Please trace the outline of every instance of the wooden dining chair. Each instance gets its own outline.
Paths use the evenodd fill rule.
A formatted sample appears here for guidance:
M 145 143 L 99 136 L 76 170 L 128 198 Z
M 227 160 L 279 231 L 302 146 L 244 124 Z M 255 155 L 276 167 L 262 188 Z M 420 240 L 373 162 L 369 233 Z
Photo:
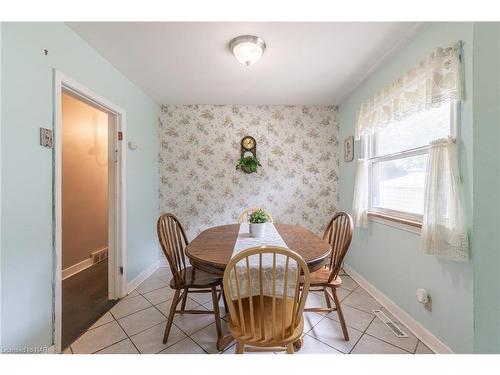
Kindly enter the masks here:
M 218 302 L 222 294 L 222 288 L 217 295 L 217 287 L 222 287 L 222 278 L 220 277 L 195 268 L 186 263 L 185 254 L 184 252 L 188 242 L 184 229 L 177 218 L 173 214 L 167 213 L 160 216 L 157 223 L 157 231 L 162 250 L 169 263 L 173 277 L 170 282 L 170 287 L 175 290 L 164 334 L 163 343 L 167 342 L 174 317 L 176 313 L 185 314 L 214 314 L 217 334 L 218 339 L 222 335 L 220 315 Z M 185 310 L 188 293 L 211 293 L 212 297 L 213 307 L 213 311 L 203 310 Z M 181 301 L 181 308 L 177 311 L 177 306 Z
M 254 211 L 258 210 L 262 210 L 268 216 L 269 222 L 273 223 L 273 219 L 270 213 L 265 210 L 265 209 L 257 207 L 252 207 L 254 208 L 248 208 L 243 211 L 238 218 L 238 223 L 243 223 L 248 222 L 249 218 L 249 217 Z
M 345 340 L 348 341 L 349 337 L 345 320 L 343 314 L 341 304 L 337 294 L 337 290 L 342 284 L 342 280 L 339 275 L 343 260 L 349 248 L 351 242 L 353 229 L 353 222 L 351 216 L 345 212 L 337 212 L 330 221 L 324 233 L 323 239 L 327 241 L 331 246 L 331 254 L 329 264 L 322 268 L 316 271 L 311 273 L 310 282 L 311 290 L 319 291 L 323 291 L 327 307 L 321 307 L 305 308 L 304 311 L 325 312 L 337 311 Z M 333 300 L 335 307 L 332 307 L 331 300 Z
M 301 339 L 304 324 L 303 312 L 309 289 L 309 272 L 307 264 L 299 254 L 286 248 L 261 246 L 248 249 L 241 252 L 234 256 L 229 262 L 224 273 L 223 285 L 229 310 L 228 321 L 230 331 L 237 342 L 236 353 L 243 354 L 247 345 L 247 351 L 284 351 L 293 354 L 293 343 Z

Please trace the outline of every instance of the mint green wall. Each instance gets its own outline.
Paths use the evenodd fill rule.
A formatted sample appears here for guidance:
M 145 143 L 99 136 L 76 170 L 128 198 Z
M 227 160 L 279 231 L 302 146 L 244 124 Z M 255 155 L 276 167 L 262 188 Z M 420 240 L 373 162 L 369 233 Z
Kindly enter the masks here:
M 500 23 L 475 23 L 474 30 L 474 189 L 474 284 L 475 330 L 475 351 L 481 353 L 500 353 L 500 197 L 500 56 Z
M 155 224 L 158 212 L 157 203 L 158 180 L 157 167 L 158 144 L 157 133 L 159 106 L 129 81 L 63 23 L 4 23 L 2 33 L 2 137 L 1 141 L 2 163 L 2 239 L 2 270 L 1 274 L 2 302 L 2 347 L 51 346 L 52 339 L 52 152 L 39 145 L 39 127 L 52 127 L 52 67 L 57 69 L 124 109 L 127 115 L 127 138 L 137 143 L 139 147 L 136 151 L 127 151 L 127 235 L 128 279 L 132 279 L 158 258 Z M 43 52 L 45 48 L 50 52 L 46 57 Z
M 419 235 L 377 223 L 372 222 L 367 229 L 356 229 L 346 262 L 376 287 L 430 331 L 455 352 L 468 353 L 473 352 L 473 287 L 472 262 L 460 263 L 442 260 L 421 253 L 419 249 Z M 424 58 L 437 46 L 448 46 L 460 40 L 464 42 L 465 99 L 461 108 L 460 151 L 466 213 L 472 230 L 472 205 L 473 137 L 472 126 L 473 114 L 472 91 L 473 23 L 427 23 L 406 45 L 389 58 L 379 70 L 374 73 L 339 105 L 340 139 L 354 134 L 355 116 L 361 102 Z M 342 160 L 340 164 L 340 207 L 351 212 L 355 169 L 355 162 L 346 163 Z M 415 292 L 416 288 L 427 288 L 432 298 L 432 313 L 425 310 L 423 306 L 416 301 Z M 355 159 L 359 157 L 359 141 L 355 146 Z

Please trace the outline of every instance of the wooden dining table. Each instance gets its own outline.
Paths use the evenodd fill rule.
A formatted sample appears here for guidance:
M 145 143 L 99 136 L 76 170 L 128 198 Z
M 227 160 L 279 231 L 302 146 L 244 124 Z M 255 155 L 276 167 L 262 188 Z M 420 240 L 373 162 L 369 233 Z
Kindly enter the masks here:
M 232 256 L 239 233 L 240 224 L 231 224 L 209 228 L 202 232 L 192 241 L 186 247 L 185 252 L 193 267 L 215 274 L 222 275 L 228 263 Z M 306 262 L 311 272 L 316 270 L 324 266 L 330 254 L 330 246 L 328 242 L 319 237 L 309 230 L 299 225 L 283 224 L 273 224 L 288 248 L 298 253 Z M 218 350 L 223 350 L 234 340 L 230 334 L 218 338 L 217 345 Z

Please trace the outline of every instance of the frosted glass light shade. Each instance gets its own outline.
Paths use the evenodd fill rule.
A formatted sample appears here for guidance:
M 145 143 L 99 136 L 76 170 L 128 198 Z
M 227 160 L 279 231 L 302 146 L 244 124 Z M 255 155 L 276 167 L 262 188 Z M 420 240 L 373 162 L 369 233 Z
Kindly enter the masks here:
M 230 49 L 238 61 L 246 66 L 249 66 L 259 60 L 265 50 L 266 46 L 264 42 L 261 38 L 254 36 L 247 35 L 234 38 L 230 43 Z

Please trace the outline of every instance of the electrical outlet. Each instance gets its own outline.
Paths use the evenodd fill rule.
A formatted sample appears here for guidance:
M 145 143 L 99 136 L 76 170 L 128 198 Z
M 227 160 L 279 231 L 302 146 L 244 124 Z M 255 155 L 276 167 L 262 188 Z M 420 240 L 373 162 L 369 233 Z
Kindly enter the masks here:
M 428 300 L 424 305 L 424 308 L 429 311 L 431 312 L 432 310 L 432 300 L 430 296 L 429 295 Z
M 52 130 L 45 128 L 40 128 L 40 145 L 49 148 L 53 148 L 53 134 Z

